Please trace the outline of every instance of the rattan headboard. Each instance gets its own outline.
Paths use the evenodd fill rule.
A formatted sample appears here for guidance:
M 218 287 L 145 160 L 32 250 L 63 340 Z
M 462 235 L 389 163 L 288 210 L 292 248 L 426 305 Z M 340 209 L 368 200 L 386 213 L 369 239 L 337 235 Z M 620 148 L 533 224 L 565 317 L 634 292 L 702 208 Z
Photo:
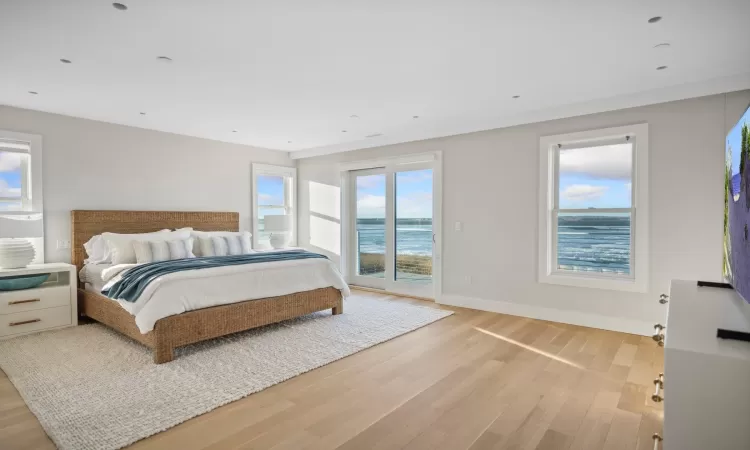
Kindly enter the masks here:
M 127 211 L 105 210 L 72 210 L 71 215 L 71 230 L 72 234 L 71 251 L 71 262 L 80 270 L 83 266 L 86 255 L 83 245 L 92 237 L 103 232 L 128 233 L 146 233 L 168 228 L 172 229 L 176 228 L 191 227 L 203 231 L 239 231 L 239 212 L 185 212 L 163 211 Z

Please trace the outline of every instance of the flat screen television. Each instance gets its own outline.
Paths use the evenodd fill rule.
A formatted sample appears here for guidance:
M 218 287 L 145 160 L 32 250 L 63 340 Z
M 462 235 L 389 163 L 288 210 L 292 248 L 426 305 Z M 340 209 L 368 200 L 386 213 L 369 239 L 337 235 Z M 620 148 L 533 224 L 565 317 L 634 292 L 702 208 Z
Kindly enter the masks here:
M 750 303 L 750 124 L 750 107 L 747 108 L 740 119 L 727 135 L 725 152 L 724 203 L 724 259 L 723 270 L 725 279 L 746 302 Z

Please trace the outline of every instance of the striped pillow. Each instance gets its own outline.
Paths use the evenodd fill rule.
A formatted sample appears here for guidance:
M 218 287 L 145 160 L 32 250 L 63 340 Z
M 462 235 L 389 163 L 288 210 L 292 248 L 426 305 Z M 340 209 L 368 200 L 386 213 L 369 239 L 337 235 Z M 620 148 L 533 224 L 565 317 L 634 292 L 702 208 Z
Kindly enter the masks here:
M 249 240 L 238 234 L 234 235 L 228 234 L 224 236 L 199 237 L 197 246 L 200 257 L 209 256 L 221 256 L 246 254 L 255 252 L 250 247 Z
M 210 240 L 212 244 L 213 248 L 213 252 L 215 256 L 227 256 L 229 253 L 229 247 L 227 241 L 225 237 L 211 237 Z
M 204 256 L 215 256 L 213 249 L 213 245 L 208 243 L 212 237 L 239 238 L 241 245 L 241 253 L 236 254 L 243 254 L 252 253 L 251 235 L 252 234 L 246 231 L 234 232 L 210 232 L 193 230 L 191 233 L 191 237 L 195 238 L 194 254 L 199 257 Z M 229 254 L 233 254 L 233 244 L 229 242 L 226 244 L 230 246 Z
M 186 258 L 193 258 L 196 256 L 192 253 L 193 243 L 193 238 L 187 238 L 189 239 L 165 241 L 133 241 L 133 247 L 136 258 L 138 264 Z
M 222 238 L 226 241 L 228 249 L 228 255 L 240 255 L 244 253 L 242 243 L 242 238 L 239 236 L 226 236 Z

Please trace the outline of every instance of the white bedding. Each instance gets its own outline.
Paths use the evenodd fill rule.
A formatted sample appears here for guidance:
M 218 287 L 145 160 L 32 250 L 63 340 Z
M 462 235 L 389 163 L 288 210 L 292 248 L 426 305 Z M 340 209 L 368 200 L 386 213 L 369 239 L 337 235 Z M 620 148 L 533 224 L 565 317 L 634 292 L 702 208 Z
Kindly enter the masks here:
M 79 274 L 80 280 L 93 290 L 100 292 L 105 284 L 103 277 L 103 271 L 112 267 L 112 264 L 85 264 Z
M 238 265 L 171 273 L 158 278 L 150 283 L 135 302 L 116 300 L 122 307 L 135 317 L 136 324 L 143 334 L 148 333 L 160 319 L 192 310 L 256 299 L 278 296 L 327 287 L 333 287 L 340 290 L 345 297 L 350 294 L 349 288 L 334 263 L 326 259 L 305 259 L 297 260 Z M 106 283 L 99 291 L 115 283 L 123 270 L 136 266 L 135 263 L 93 268 L 83 267 L 82 280 L 93 285 L 94 275 L 98 273 L 102 282 Z M 84 270 L 87 278 L 83 277 Z

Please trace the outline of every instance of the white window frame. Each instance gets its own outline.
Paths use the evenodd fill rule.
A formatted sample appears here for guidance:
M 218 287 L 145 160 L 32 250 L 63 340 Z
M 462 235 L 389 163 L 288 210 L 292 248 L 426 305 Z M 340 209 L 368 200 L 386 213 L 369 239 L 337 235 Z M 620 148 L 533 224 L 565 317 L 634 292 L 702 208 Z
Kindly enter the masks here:
M 5 130 L 0 130 L 0 151 L 19 153 L 27 156 L 21 160 L 21 208 L 17 210 L 0 211 L 3 215 L 26 214 L 30 212 L 43 213 L 42 162 L 42 136 L 22 133 Z M 18 199 L 3 198 L 2 201 L 13 201 Z
M 540 169 L 539 216 L 538 279 L 540 283 L 634 292 L 648 292 L 649 256 L 648 251 L 649 241 L 648 154 L 649 144 L 647 123 L 625 126 L 540 137 Z M 631 208 L 596 210 L 600 212 L 631 212 L 631 247 L 630 274 L 626 275 L 580 272 L 557 269 L 557 214 L 559 189 L 558 180 L 559 152 L 561 148 L 578 148 L 611 144 L 615 142 L 623 143 L 628 141 L 633 142 L 633 159 L 631 187 Z M 563 212 L 575 212 L 575 210 L 566 210 Z
M 284 178 L 284 187 L 285 205 L 278 205 L 285 210 L 286 215 L 291 216 L 292 227 L 289 246 L 297 246 L 297 209 L 296 204 L 297 172 L 296 168 L 263 164 L 258 164 L 252 163 L 252 232 L 253 248 L 258 249 L 267 247 L 260 247 L 259 224 L 259 216 L 258 211 L 261 206 L 258 201 L 258 177 L 263 175 L 268 176 L 279 176 Z

